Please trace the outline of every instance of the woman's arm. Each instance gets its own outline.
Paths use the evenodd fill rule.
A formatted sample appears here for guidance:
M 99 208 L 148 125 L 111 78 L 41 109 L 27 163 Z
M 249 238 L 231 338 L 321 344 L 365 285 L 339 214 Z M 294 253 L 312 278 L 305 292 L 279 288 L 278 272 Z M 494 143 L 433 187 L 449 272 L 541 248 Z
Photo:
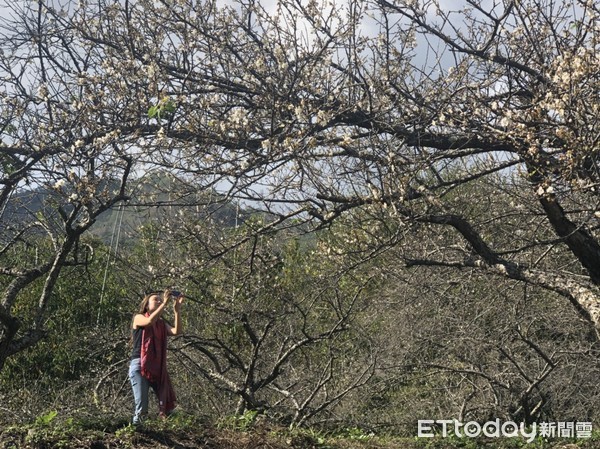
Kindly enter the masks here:
M 174 299 L 174 327 L 167 327 L 167 335 L 173 336 L 180 335 L 183 331 L 182 327 L 181 312 L 181 305 L 185 296 L 182 295 Z
M 136 314 L 134 317 L 133 324 L 132 326 L 134 330 L 140 327 L 145 327 L 153 324 L 162 314 L 165 308 L 169 301 L 170 297 L 171 296 L 164 294 L 162 303 L 148 316 L 141 314 Z

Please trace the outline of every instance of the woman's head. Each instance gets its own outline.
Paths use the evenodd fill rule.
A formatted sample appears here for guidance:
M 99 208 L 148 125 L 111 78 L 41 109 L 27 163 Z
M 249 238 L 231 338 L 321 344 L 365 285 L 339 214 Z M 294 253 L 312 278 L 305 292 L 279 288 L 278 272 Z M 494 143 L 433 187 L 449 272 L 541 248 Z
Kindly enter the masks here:
M 143 299 L 140 304 L 139 308 L 138 313 L 143 314 L 152 312 L 158 308 L 162 302 L 163 298 L 163 293 L 159 291 L 154 291 L 145 295 Z

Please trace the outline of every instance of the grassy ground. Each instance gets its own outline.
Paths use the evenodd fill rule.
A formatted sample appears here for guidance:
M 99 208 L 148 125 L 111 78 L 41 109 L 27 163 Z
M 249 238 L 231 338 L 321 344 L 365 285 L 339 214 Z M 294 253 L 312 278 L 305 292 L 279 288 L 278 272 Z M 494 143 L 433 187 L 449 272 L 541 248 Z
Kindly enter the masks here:
M 335 434 L 305 429 L 292 430 L 259 422 L 230 421 L 213 425 L 193 416 L 179 415 L 165 421 L 153 420 L 137 428 L 128 424 L 126 420 L 114 417 L 74 418 L 59 418 L 52 412 L 28 424 L 0 427 L 0 449 L 106 449 L 113 448 L 136 449 L 161 449 L 165 448 L 186 449 L 394 449 L 591 449 L 600 448 L 600 437 L 577 441 L 561 440 L 552 441 L 538 440 L 528 444 L 518 439 L 477 440 L 461 439 L 399 438 L 366 434 L 357 429 L 346 429 Z

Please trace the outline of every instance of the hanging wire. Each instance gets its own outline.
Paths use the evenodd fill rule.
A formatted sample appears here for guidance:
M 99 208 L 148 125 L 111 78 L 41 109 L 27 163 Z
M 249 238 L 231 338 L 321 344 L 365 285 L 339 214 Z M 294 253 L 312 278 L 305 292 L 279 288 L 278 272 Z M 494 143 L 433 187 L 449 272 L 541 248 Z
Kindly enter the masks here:
M 110 241 L 108 254 L 104 272 L 103 281 L 102 285 L 97 318 L 97 325 L 101 324 L 100 323 L 101 312 L 104 299 L 109 267 L 111 262 L 111 255 L 114 254 L 115 258 L 118 251 L 124 211 L 124 203 L 121 203 L 116 214 Z M 113 249 L 113 243 L 114 245 L 114 252 Z
M 232 282 L 232 293 L 231 302 L 234 303 L 236 296 L 237 282 L 238 278 L 237 273 L 237 252 L 238 248 L 236 244 L 233 253 L 233 267 L 234 273 L 233 271 L 234 282 Z M 239 201 L 236 205 L 235 222 L 235 226 L 234 239 L 238 239 L 238 229 L 239 207 Z

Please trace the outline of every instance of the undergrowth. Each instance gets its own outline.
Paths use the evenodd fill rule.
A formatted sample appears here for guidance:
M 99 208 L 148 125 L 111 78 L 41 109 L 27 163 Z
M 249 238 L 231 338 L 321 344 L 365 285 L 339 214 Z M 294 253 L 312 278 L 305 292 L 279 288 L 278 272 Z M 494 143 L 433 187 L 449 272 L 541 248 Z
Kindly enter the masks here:
M 241 416 L 231 416 L 213 424 L 197 416 L 179 412 L 165 420 L 151 419 L 141 426 L 132 426 L 126 417 L 105 415 L 91 416 L 61 416 L 55 411 L 47 411 L 29 423 L 0 427 L 0 449 L 103 449 L 114 448 L 135 449 L 166 448 L 189 449 L 203 448 L 218 449 L 251 449 L 255 448 L 288 449 L 493 449 L 589 449 L 600 447 L 600 433 L 594 433 L 591 438 L 579 440 L 549 440 L 539 438 L 530 443 L 516 438 L 492 439 L 485 440 L 462 438 L 411 438 L 381 435 L 355 427 L 334 429 L 298 428 L 292 429 L 270 423 L 254 413 L 249 412 Z

